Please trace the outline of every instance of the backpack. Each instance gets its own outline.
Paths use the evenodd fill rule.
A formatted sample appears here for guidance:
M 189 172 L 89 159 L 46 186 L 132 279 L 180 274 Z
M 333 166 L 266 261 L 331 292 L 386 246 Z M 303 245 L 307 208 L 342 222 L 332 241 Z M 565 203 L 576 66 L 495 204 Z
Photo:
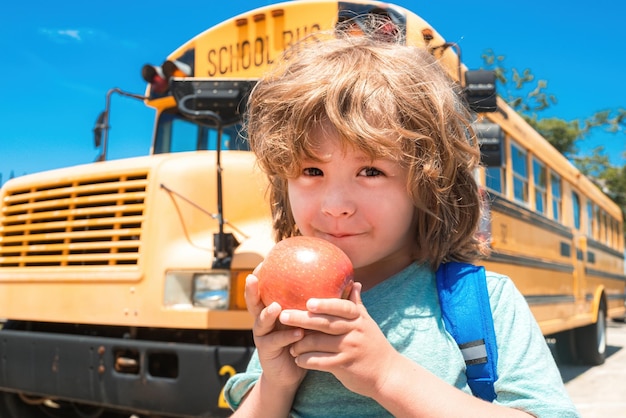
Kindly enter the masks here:
M 497 379 L 497 347 L 492 315 L 487 287 L 484 267 L 460 262 L 449 262 L 442 264 L 436 272 L 436 281 L 442 315 L 446 329 L 454 338 L 460 349 L 466 364 L 466 372 L 468 383 L 474 395 L 487 401 L 491 402 L 497 397 L 493 385 Z

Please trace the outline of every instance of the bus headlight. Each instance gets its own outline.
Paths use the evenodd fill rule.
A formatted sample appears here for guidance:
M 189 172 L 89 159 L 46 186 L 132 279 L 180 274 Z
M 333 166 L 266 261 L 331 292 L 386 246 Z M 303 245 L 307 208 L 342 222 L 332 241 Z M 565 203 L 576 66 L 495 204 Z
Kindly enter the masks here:
M 220 271 L 168 271 L 165 277 L 164 300 L 164 306 L 171 309 L 186 310 L 193 309 L 194 307 L 205 308 L 216 310 L 225 310 L 229 308 L 230 300 L 231 285 L 230 272 L 225 270 Z
M 198 273 L 193 275 L 193 290 L 192 295 L 193 305 L 218 310 L 228 309 L 229 305 L 230 273 Z

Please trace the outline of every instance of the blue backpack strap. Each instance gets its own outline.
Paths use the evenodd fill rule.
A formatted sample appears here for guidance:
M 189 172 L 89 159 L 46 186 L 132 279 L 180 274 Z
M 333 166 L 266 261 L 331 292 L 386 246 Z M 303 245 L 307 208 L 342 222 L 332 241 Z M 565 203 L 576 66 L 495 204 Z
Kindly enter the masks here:
M 490 402 L 496 398 L 494 384 L 497 379 L 497 347 L 484 267 L 458 262 L 443 263 L 436 273 L 436 279 L 443 320 L 447 330 L 456 341 L 463 355 L 466 365 L 466 372 L 468 383 L 474 395 Z

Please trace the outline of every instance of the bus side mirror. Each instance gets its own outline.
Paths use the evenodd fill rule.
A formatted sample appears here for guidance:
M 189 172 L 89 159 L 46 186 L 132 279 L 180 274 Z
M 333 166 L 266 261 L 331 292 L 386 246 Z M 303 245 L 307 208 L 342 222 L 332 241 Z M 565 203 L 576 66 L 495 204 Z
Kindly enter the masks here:
M 481 154 L 481 163 L 487 167 L 501 167 L 503 164 L 503 143 L 504 137 L 503 132 L 500 126 L 496 124 L 488 122 L 474 123 L 474 128 L 480 148 Z
M 102 140 L 103 129 L 105 128 L 106 122 L 106 111 L 104 111 L 99 114 L 93 130 L 94 136 L 94 144 L 97 149 L 101 146 Z
M 495 112 L 497 108 L 496 81 L 496 75 L 494 71 L 486 70 L 465 71 L 465 98 L 470 109 L 475 112 L 479 113 L 486 112 Z

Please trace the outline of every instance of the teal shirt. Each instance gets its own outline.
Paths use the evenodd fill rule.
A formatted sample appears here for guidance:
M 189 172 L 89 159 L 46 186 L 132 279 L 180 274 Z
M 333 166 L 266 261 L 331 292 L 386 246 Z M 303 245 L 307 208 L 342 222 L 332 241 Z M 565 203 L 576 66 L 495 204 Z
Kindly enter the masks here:
M 545 340 L 524 298 L 508 277 L 487 272 L 487 281 L 498 348 L 498 379 L 495 385 L 497 396 L 496 403 L 523 410 L 537 417 L 575 417 L 579 416 L 564 387 L 560 374 Z M 361 298 L 368 311 L 395 349 L 452 385 L 466 392 L 471 393 L 466 381 L 464 360 L 455 342 L 445 329 L 441 315 L 434 274 L 426 268 L 414 264 L 364 293 Z M 392 416 L 375 401 L 349 391 L 330 373 L 309 370 L 298 390 L 293 403 L 291 417 L 381 417 Z M 234 410 L 261 375 L 261 368 L 255 351 L 245 373 L 237 374 L 229 379 L 225 387 L 225 397 Z M 407 385 L 419 385 L 421 382 L 407 382 Z

